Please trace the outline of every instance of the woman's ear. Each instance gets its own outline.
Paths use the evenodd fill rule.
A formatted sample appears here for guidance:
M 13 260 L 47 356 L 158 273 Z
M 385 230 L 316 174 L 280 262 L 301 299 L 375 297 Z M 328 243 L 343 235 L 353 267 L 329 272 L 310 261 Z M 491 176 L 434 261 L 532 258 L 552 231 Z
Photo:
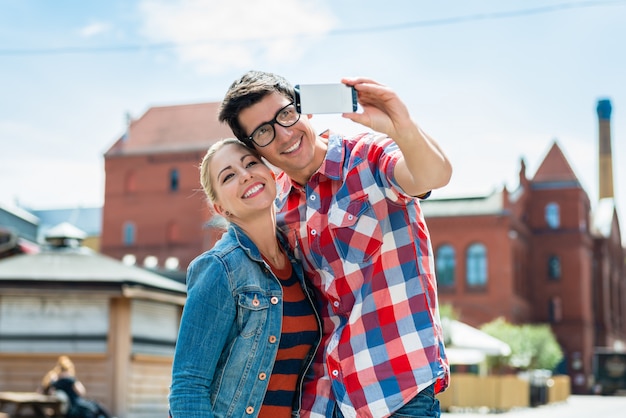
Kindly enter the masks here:
M 224 214 L 226 211 L 219 205 L 215 203 L 214 202 L 213 207 L 214 212 L 222 216 L 224 216 Z

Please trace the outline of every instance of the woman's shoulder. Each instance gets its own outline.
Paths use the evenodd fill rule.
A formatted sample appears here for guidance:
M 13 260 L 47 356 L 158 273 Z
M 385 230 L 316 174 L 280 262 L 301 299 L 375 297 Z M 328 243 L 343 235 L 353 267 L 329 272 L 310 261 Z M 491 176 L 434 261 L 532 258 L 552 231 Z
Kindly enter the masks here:
M 189 265 L 187 272 L 187 284 L 189 288 L 197 285 L 203 283 L 202 287 L 225 286 L 233 288 L 239 285 L 232 281 L 238 281 L 255 274 L 257 263 L 249 257 L 248 252 L 240 245 L 229 240 L 219 240 L 213 248 L 197 256 Z

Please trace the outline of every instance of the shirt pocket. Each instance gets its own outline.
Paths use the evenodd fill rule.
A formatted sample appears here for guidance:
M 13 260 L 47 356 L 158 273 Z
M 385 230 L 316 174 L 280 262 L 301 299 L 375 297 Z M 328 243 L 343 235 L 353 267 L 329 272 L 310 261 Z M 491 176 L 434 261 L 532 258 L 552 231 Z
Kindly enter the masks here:
M 268 310 L 270 304 L 269 299 L 265 294 L 259 291 L 249 291 L 238 294 L 238 316 L 237 320 L 240 332 L 240 336 L 244 338 L 249 338 L 262 331 L 267 320 Z
M 343 199 L 334 203 L 329 212 L 329 229 L 336 249 L 341 257 L 345 260 L 354 263 L 368 263 L 374 255 L 379 252 L 382 242 L 382 229 L 367 195 L 353 200 Z

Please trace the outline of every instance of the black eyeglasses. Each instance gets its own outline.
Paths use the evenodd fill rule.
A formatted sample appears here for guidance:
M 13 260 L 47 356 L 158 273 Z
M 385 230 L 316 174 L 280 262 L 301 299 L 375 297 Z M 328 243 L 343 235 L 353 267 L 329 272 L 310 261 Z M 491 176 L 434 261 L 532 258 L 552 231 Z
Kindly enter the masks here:
M 259 147 L 264 147 L 270 144 L 275 138 L 275 134 L 274 123 L 284 127 L 288 127 L 292 126 L 299 121 L 300 115 L 296 110 L 293 101 L 279 110 L 271 121 L 265 122 L 255 129 L 251 135 L 245 139 L 251 141 Z

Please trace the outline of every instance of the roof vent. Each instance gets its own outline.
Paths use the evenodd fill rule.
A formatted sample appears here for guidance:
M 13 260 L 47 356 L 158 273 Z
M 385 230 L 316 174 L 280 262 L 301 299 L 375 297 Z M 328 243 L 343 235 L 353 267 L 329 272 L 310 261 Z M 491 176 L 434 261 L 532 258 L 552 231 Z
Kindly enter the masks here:
M 53 248 L 77 248 L 81 246 L 83 240 L 84 240 L 88 234 L 67 222 L 64 222 L 54 227 L 50 228 L 45 234 L 45 240 L 48 245 Z

